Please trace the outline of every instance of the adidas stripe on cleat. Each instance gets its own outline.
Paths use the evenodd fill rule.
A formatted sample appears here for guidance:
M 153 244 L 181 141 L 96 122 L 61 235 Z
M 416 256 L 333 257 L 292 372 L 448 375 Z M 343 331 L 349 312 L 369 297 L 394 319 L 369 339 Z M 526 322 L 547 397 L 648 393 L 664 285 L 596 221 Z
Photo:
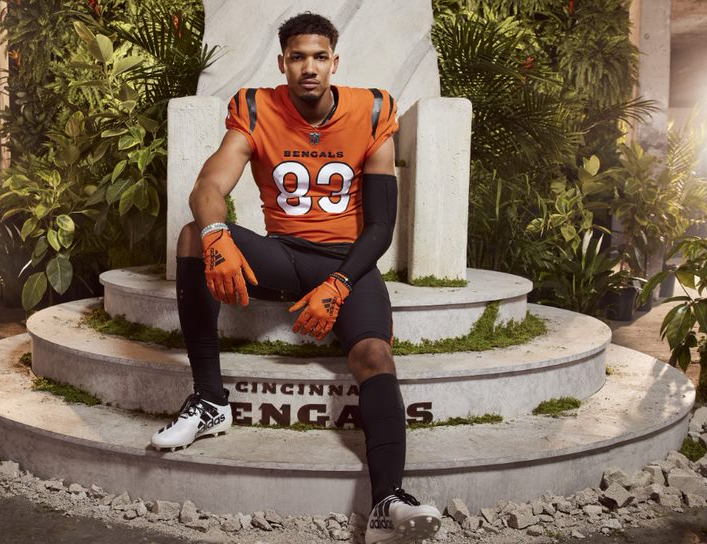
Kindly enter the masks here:
M 176 419 L 153 434 L 151 438 L 151 445 L 158 450 L 167 449 L 174 451 L 175 449 L 188 446 L 201 436 L 217 435 L 225 432 L 232 426 L 232 415 L 229 403 L 223 406 L 203 400 L 197 392 L 188 397 L 180 410 L 180 414 Z
M 369 516 L 365 539 L 365 544 L 376 544 L 380 543 L 393 544 L 403 544 L 431 538 L 436 534 L 441 525 L 441 514 L 434 506 L 422 505 L 412 496 L 406 493 L 401 489 L 397 489 L 394 495 L 390 495 L 375 505 Z

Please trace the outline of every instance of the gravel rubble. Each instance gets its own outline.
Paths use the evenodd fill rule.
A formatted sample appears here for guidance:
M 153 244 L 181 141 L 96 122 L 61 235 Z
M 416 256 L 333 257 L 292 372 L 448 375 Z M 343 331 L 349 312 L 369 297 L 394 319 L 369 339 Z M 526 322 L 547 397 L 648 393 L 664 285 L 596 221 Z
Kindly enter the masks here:
M 445 506 L 442 526 L 435 539 L 427 542 L 506 544 L 551 544 L 569 537 L 580 541 L 597 533 L 612 535 L 663 515 L 666 511 L 683 512 L 688 508 L 707 508 L 707 480 L 704 476 L 707 456 L 694 463 L 675 450 L 663 460 L 655 460 L 635 474 L 627 474 L 616 466 L 605 469 L 599 487 L 583 489 L 568 497 L 557 496 L 549 492 L 528 502 L 520 503 L 505 501 L 472 513 L 462 499 L 454 498 Z M 256 544 L 314 544 L 339 542 L 363 544 L 367 513 L 326 513 L 316 516 L 284 516 L 272 510 L 218 515 L 204 511 L 188 499 L 185 503 L 131 497 L 126 491 L 118 495 L 105 492 L 96 484 L 86 487 L 56 478 L 41 480 L 10 460 L 0 461 L 0 498 L 20 496 L 63 512 L 67 516 L 96 518 L 107 525 L 126 524 L 135 528 L 148 528 L 163 534 L 201 543 Z M 690 431 L 696 434 L 705 434 L 707 430 L 707 406 L 697 410 L 691 422 Z

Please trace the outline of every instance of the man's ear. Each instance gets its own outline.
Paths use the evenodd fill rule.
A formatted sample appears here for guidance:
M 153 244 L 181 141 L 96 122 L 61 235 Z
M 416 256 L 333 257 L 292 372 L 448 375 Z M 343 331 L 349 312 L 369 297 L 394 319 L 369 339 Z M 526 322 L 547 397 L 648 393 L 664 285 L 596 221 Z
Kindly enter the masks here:
M 339 55 L 337 54 L 335 54 L 333 59 L 333 63 L 332 74 L 335 74 L 337 70 L 339 62 Z
M 285 72 L 284 61 L 284 57 L 281 53 L 279 56 L 278 54 L 278 64 L 279 70 L 283 75 Z

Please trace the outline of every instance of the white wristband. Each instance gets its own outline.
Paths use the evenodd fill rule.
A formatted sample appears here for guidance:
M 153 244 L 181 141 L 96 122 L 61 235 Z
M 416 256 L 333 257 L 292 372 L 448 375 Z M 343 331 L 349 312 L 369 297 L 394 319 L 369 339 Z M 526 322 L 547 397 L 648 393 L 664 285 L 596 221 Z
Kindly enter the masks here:
M 202 240 L 206 235 L 219 230 L 228 230 L 228 225 L 224 223 L 213 223 L 208 225 L 202 229 L 200 235 Z

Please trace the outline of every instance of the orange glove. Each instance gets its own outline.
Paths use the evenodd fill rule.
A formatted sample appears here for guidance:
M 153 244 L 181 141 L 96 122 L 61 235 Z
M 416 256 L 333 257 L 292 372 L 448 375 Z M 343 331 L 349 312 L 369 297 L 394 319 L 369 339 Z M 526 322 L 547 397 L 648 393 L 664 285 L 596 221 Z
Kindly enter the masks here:
M 205 271 L 207 286 L 214 298 L 220 301 L 230 304 L 239 303 L 246 307 L 249 301 L 247 289 L 244 279 L 244 275 L 248 282 L 253 285 L 258 285 L 257 280 L 247 261 L 235 244 L 228 230 L 224 229 L 209 233 L 202 240 L 204 253 Z
M 300 314 L 295 322 L 292 330 L 296 333 L 308 334 L 320 340 L 330 332 L 337 318 L 340 307 L 350 292 L 350 288 L 343 282 L 347 279 L 337 273 L 328 278 L 289 308 L 289 312 L 294 312 L 300 309 L 305 308 Z

